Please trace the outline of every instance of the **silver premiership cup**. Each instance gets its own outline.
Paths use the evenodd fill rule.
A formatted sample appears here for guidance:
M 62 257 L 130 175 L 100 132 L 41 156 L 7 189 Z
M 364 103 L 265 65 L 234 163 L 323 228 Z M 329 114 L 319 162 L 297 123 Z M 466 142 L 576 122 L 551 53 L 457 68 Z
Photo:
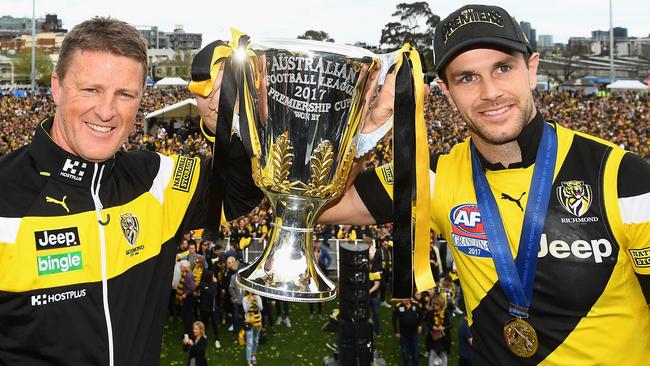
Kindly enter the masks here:
M 237 50 L 232 61 L 241 63 L 240 76 L 244 75 L 239 88 L 240 134 L 243 140 L 251 146 L 253 179 L 271 201 L 274 215 L 269 240 L 262 254 L 251 264 L 239 271 L 237 281 L 243 288 L 270 298 L 301 302 L 318 302 L 335 298 L 335 286 L 320 269 L 312 249 L 314 220 L 320 209 L 343 193 L 356 151 L 356 145 L 365 115 L 368 111 L 370 102 L 376 91 L 381 65 L 380 57 L 362 48 L 317 41 L 269 39 L 251 43 L 246 50 Z

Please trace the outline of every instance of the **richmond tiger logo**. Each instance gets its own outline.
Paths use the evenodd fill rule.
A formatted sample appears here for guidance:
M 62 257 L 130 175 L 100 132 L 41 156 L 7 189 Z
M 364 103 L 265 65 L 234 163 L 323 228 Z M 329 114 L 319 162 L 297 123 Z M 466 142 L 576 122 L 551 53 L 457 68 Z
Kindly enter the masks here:
M 578 180 L 570 180 L 572 181 L 561 182 L 561 186 L 556 188 L 557 197 L 560 203 L 567 211 L 575 216 L 580 217 L 584 215 L 588 210 L 592 202 L 592 191 L 590 185 Z
M 131 213 L 125 213 L 120 216 L 120 222 L 123 233 L 129 244 L 133 247 L 139 235 L 140 228 L 139 221 L 137 217 Z

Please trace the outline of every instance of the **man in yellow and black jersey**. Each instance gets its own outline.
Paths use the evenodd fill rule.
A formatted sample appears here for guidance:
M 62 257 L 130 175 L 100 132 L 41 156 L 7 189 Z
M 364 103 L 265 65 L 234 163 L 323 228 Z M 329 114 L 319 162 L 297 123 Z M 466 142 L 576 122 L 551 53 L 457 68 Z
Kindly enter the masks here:
M 136 29 L 121 21 L 95 17 L 72 28 L 63 42 L 56 70 L 52 77 L 52 93 L 56 108 L 54 116 L 38 124 L 31 144 L 5 156 L 0 161 L 0 359 L 1 365 L 158 365 L 165 315 L 177 247 L 184 231 L 205 226 L 210 160 L 177 156 L 169 157 L 146 151 L 124 152 L 118 150 L 133 128 L 144 87 L 147 65 L 147 51 L 144 39 Z M 227 217 L 233 218 L 250 210 L 262 198 L 252 184 L 249 161 L 240 145 L 231 149 L 230 171 L 249 169 L 226 183 L 224 209 Z M 216 119 L 204 120 L 209 130 L 215 131 Z
M 505 10 L 494 6 L 468 5 L 454 12 L 435 28 L 434 46 L 438 85 L 469 127 L 470 137 L 446 154 L 431 157 L 431 218 L 436 232 L 442 233 L 449 244 L 458 269 L 473 337 L 473 363 L 482 365 L 650 365 L 650 172 L 650 166 L 639 157 L 605 141 L 567 129 L 556 123 L 546 121 L 536 110 L 531 90 L 535 88 L 539 54 L 533 53 L 519 26 Z M 338 203 L 322 214 L 320 222 L 364 225 L 391 221 L 392 174 L 390 165 L 360 174 Z M 515 307 L 510 299 L 515 286 L 501 286 L 504 279 L 514 277 L 502 275 L 502 262 L 508 257 L 518 264 L 520 252 L 528 268 L 517 266 L 513 275 L 529 285 L 529 302 Z M 530 226 L 524 224 L 528 212 L 543 213 L 537 236 L 521 236 Z M 502 220 L 502 236 L 489 234 L 499 230 L 494 217 Z M 515 320 L 528 325 L 520 328 L 508 327 Z M 533 277 L 522 279 L 517 270 L 529 273 Z M 541 191 L 544 186 L 545 195 L 532 194 L 530 190 Z M 532 350 L 531 354 L 520 351 L 519 346 Z

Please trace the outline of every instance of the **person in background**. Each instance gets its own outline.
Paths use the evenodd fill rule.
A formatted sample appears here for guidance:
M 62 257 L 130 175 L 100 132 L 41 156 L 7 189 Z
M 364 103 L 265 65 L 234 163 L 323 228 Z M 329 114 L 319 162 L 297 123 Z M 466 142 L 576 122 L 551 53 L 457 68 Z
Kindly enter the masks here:
M 256 352 L 262 327 L 262 317 L 261 312 L 263 309 L 263 303 L 261 297 L 248 291 L 247 290 L 242 300 L 243 310 L 245 314 L 246 354 L 246 359 L 249 365 L 256 365 Z
M 314 241 L 313 243 L 314 257 L 317 261 L 318 266 L 323 273 L 327 276 L 330 274 L 328 269 L 332 261 L 331 257 L 326 249 L 322 247 L 320 241 Z M 322 320 L 322 302 L 318 302 L 316 305 L 318 313 L 318 318 Z M 308 304 L 310 314 L 309 319 L 314 319 L 314 306 L 313 302 Z
M 214 344 L 216 348 L 221 348 L 218 332 L 219 325 L 218 316 L 219 312 L 217 298 L 217 281 L 212 270 L 207 270 L 202 273 L 202 275 L 199 287 L 199 306 L 200 318 L 204 325 L 210 324 L 212 326 L 215 340 Z
M 208 365 L 205 353 L 207 346 L 207 338 L 205 334 L 205 329 L 204 324 L 200 321 L 195 321 L 192 326 L 193 337 L 189 337 L 186 333 L 183 343 L 186 351 L 189 351 L 188 366 L 206 366 Z
M 194 292 L 196 288 L 195 278 L 191 269 L 191 263 L 187 260 L 182 260 L 180 263 L 181 277 L 176 292 L 176 300 L 180 307 L 180 312 L 183 325 L 184 334 L 190 334 L 192 329 L 194 296 Z
M 429 352 L 429 366 L 447 366 L 448 359 L 451 349 L 451 324 L 452 314 L 449 310 L 445 308 L 445 301 L 443 297 L 435 294 L 431 300 L 432 309 L 427 314 L 426 322 L 429 331 L 426 337 L 426 345 Z
M 463 317 L 459 322 L 458 327 L 458 353 L 459 359 L 458 366 L 472 366 L 472 343 L 473 339 L 468 322 L 467 314 L 464 312 Z
M 268 297 L 262 297 L 263 306 L 262 313 L 262 319 L 263 327 L 265 334 L 275 335 L 273 313 L 273 308 L 275 304 L 275 300 Z
M 279 300 L 275 300 L 276 306 L 277 319 L 275 325 L 279 325 L 283 323 L 289 328 L 291 328 L 291 322 L 289 318 L 289 302 L 287 301 Z
M 343 227 L 339 228 L 339 229 L 336 235 L 336 238 L 340 240 L 344 240 L 355 241 L 358 237 L 356 228 L 350 225 L 344 225 Z
M 391 295 L 391 288 L 390 290 L 392 274 L 392 252 L 390 235 L 383 235 L 380 240 L 380 247 L 375 255 L 377 260 L 381 267 L 381 279 L 379 293 L 380 295 L 381 305 L 387 308 L 393 307 L 386 301 Z
M 369 303 L 372 316 L 373 328 L 375 335 L 379 336 L 381 331 L 380 304 L 379 292 L 381 279 L 381 267 L 377 260 L 375 255 L 371 260 L 371 269 L 369 275 L 372 285 L 369 290 Z
M 228 290 L 232 304 L 232 327 L 234 340 L 237 341 L 242 324 L 244 314 L 242 306 L 242 290 L 236 282 L 236 275 L 239 265 L 237 261 L 234 257 L 228 257 L 227 264 L 230 274 L 230 280 Z
M 410 299 L 404 299 L 395 307 L 392 316 L 392 324 L 395 337 L 399 339 L 403 366 L 415 366 L 419 365 L 419 335 L 421 328 L 422 320 L 421 316 L 422 312 L 417 302 Z
M 440 279 L 442 272 L 442 265 L 440 253 L 435 237 L 432 231 L 432 236 L 430 242 L 430 253 L 429 251 L 430 259 L 430 266 L 433 277 L 435 282 L 438 283 Z
M 455 311 L 457 302 L 456 288 L 453 282 L 451 274 L 446 274 L 438 283 L 436 290 L 437 294 L 438 294 L 443 298 L 445 302 L 444 307 L 451 311 Z

